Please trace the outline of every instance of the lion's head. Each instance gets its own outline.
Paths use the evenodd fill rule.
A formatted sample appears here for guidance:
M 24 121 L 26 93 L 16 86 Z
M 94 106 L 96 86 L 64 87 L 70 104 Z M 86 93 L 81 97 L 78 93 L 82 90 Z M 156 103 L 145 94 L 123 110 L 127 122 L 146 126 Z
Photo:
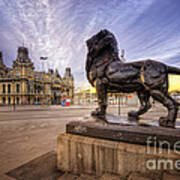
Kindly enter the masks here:
M 91 38 L 86 41 L 87 46 L 89 55 L 91 53 L 93 54 L 91 54 L 92 56 L 96 54 L 97 56 L 99 52 L 103 50 L 108 50 L 110 53 L 115 55 L 118 56 L 118 49 L 117 42 L 114 36 L 111 32 L 106 29 L 102 30 L 96 34 L 91 37 Z
M 89 74 L 91 70 L 92 65 L 98 61 L 99 64 L 103 64 L 104 61 L 108 59 L 110 61 L 113 59 L 119 59 L 118 55 L 118 51 L 117 42 L 113 34 L 109 31 L 105 29 L 99 32 L 86 41 L 87 46 L 88 50 L 87 58 L 86 63 L 86 67 L 87 77 L 91 84 L 93 84 L 93 78 L 91 78 Z

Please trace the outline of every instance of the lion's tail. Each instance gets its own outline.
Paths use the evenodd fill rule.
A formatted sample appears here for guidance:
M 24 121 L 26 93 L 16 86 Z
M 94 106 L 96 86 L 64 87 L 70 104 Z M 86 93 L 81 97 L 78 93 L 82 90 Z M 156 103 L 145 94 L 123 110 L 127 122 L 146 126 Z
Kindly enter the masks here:
M 167 71 L 169 74 L 173 74 L 180 75 L 180 68 L 173 67 L 171 66 L 167 66 Z

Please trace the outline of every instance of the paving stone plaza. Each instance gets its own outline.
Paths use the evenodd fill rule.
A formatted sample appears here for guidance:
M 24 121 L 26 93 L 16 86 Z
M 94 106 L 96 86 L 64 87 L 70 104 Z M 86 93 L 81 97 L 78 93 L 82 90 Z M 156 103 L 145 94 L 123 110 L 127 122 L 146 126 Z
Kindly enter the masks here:
M 94 105 L 74 105 L 69 107 L 55 106 L 49 106 L 45 107 L 39 106 L 18 106 L 15 112 L 13 111 L 13 107 L 1 107 L 0 112 L 0 180 L 10 180 L 15 179 L 10 175 L 14 174 L 21 179 L 25 178 L 24 180 L 40 178 L 43 174 L 50 179 L 55 175 L 68 180 L 75 178 L 72 174 L 60 176 L 63 175 L 59 172 L 54 173 L 56 165 L 57 140 L 58 135 L 65 132 L 65 127 L 67 123 L 73 120 L 82 120 L 82 117 L 89 115 L 90 113 L 95 107 Z M 165 113 L 165 109 L 158 104 L 155 104 L 151 111 L 142 117 L 145 119 L 155 119 Z M 134 106 L 128 107 L 124 105 L 121 109 L 121 116 L 126 114 L 128 110 L 138 108 Z M 112 113 L 117 115 L 118 111 L 118 107 L 113 105 L 108 108 L 108 112 Z M 30 172 L 30 169 L 35 167 L 34 176 Z M 49 156 L 52 162 L 47 163 Z M 178 114 L 178 124 L 180 119 L 180 114 Z M 109 176 L 105 174 L 102 178 L 106 178 Z M 95 177 L 90 176 L 87 178 L 95 179 Z M 18 167 L 24 166 L 18 171 L 17 172 Z M 87 176 L 82 175 L 81 179 L 83 179 Z M 37 167 L 41 167 L 40 170 Z M 28 171 L 29 173 L 23 173 Z M 33 162 L 32 164 L 29 162 Z

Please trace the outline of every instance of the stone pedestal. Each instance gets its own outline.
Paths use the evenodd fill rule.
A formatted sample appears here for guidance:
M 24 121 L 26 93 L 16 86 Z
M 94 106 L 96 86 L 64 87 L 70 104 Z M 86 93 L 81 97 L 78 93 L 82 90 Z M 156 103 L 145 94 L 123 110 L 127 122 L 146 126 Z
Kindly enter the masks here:
M 129 127 L 125 126 L 112 126 L 100 124 L 76 122 L 72 122 L 67 125 L 66 133 L 58 136 L 58 151 L 57 153 L 58 157 L 57 166 L 59 170 L 76 174 L 89 174 L 99 176 L 106 173 L 118 175 L 124 179 L 131 178 L 133 173 L 139 173 L 145 177 L 159 179 L 163 179 L 165 172 L 177 177 L 180 176 L 180 151 L 174 148 L 175 143 L 177 143 L 177 148 L 180 133 L 178 130 L 164 130 L 156 128 L 156 130 L 148 130 L 150 127 L 141 127 L 146 129 L 142 132 L 140 131 L 139 126 Z M 169 142 L 166 146 L 158 147 L 158 143 L 162 142 L 164 137 L 164 145 Z M 149 141 L 153 142 L 146 143 L 149 136 Z M 174 131 L 174 135 L 169 132 Z M 107 135 L 102 136 L 102 132 Z

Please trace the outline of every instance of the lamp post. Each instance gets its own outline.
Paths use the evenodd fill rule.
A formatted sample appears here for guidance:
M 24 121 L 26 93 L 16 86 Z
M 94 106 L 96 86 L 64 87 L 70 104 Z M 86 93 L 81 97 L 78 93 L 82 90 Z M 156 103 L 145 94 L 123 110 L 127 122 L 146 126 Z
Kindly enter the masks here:
M 16 109 L 15 98 L 15 88 L 16 90 L 15 84 L 15 80 L 13 80 L 13 111 L 17 110 Z
M 122 95 L 118 94 L 118 116 L 120 116 L 121 112 L 121 108 L 120 105 L 121 107 L 120 100 L 121 96 Z
M 53 91 L 53 86 L 52 75 L 53 75 L 51 70 L 51 82 L 50 89 L 51 87 L 50 92 L 51 90 L 50 97 L 50 102 L 51 100 L 50 105 L 54 104 L 53 103 L 53 99 L 52 95 L 53 97 L 52 89 Z

